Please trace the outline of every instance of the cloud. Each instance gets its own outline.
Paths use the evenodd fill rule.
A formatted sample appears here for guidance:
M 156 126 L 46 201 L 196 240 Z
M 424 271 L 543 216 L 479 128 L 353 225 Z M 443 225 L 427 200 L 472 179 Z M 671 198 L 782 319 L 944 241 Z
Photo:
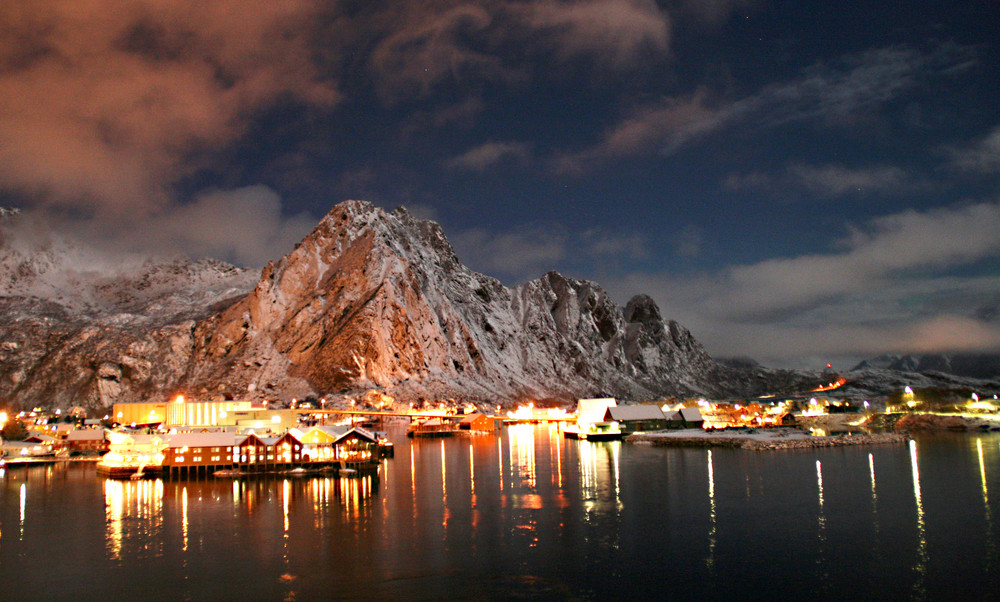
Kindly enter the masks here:
M 876 193 L 897 193 L 912 192 L 928 186 L 906 170 L 895 166 L 880 165 L 858 168 L 853 168 L 835 164 L 813 166 L 800 163 L 793 163 L 785 167 L 784 172 L 776 175 L 759 172 L 744 174 L 730 174 L 723 183 L 724 188 L 731 191 L 759 189 L 780 193 L 797 190 L 821 197 L 841 197 L 851 195 L 868 195 Z
M 947 44 L 926 52 L 903 46 L 884 48 L 847 56 L 833 63 L 817 63 L 803 70 L 797 78 L 763 87 L 756 93 L 736 99 L 726 99 L 704 87 L 687 96 L 665 98 L 632 108 L 605 132 L 600 141 L 586 149 L 557 157 L 555 167 L 562 172 L 582 171 L 587 163 L 649 153 L 672 154 L 684 146 L 728 128 L 740 127 L 747 131 L 778 127 L 790 123 L 806 121 L 828 126 L 857 122 L 858 115 L 869 116 L 883 106 L 919 84 L 968 68 L 973 62 L 970 50 Z
M 46 205 L 69 207 L 89 213 L 134 214 L 154 211 L 171 201 L 171 184 L 203 163 L 203 154 L 221 148 L 242 136 L 250 117 L 264 108 L 289 101 L 315 106 L 333 106 L 341 95 L 314 65 L 310 51 L 310 26 L 316 12 L 308 2 L 115 3 L 81 0 L 73 2 L 9 3 L 0 4 L 0 56 L 5 56 L 0 78 L 0 179 L 4 187 Z
M 670 38 L 670 22 L 666 14 L 652 0 L 595 0 L 572 2 L 549 0 L 538 0 L 526 4 L 521 12 L 526 24 L 533 32 L 550 35 L 549 41 L 563 60 L 582 55 L 597 57 L 599 61 L 618 67 L 628 67 L 647 50 L 661 55 L 668 49 Z
M 581 263 L 597 261 L 605 265 L 623 261 L 645 258 L 647 245 L 643 237 L 636 234 L 624 235 L 598 228 L 571 233 L 561 226 L 552 224 L 529 224 L 503 232 L 492 232 L 476 228 L 450 234 L 449 238 L 462 262 L 475 270 L 517 283 L 538 277 L 549 270 L 576 270 Z
M 962 147 L 955 147 L 947 149 L 952 167 L 961 171 L 987 174 L 1000 173 L 1000 126 L 996 126 L 986 135 L 973 143 Z
M 530 145 L 523 143 L 508 141 L 506 142 L 489 142 L 473 148 L 458 156 L 447 160 L 445 164 L 447 168 L 477 171 L 482 171 L 496 164 L 507 161 L 523 162 L 531 157 Z
M 647 292 L 660 302 L 664 314 L 682 322 L 716 355 L 753 355 L 786 365 L 796 364 L 796 358 L 815 354 L 849 356 L 888 352 L 1000 349 L 1000 324 L 981 317 L 983 304 L 1000 300 L 1000 279 L 987 266 L 1000 255 L 1000 241 L 995 234 L 995 225 L 1000 222 L 1000 202 L 965 205 L 922 212 L 908 211 L 875 219 L 853 228 L 829 252 L 768 260 L 687 277 L 637 272 L 608 284 L 623 299 L 637 292 Z M 940 276 L 941 272 L 955 272 L 962 267 L 968 276 Z
M 147 219 L 132 221 L 125 228 L 100 216 L 88 218 L 52 212 L 43 208 L 26 212 L 24 224 L 44 224 L 44 230 L 58 233 L 57 238 L 75 247 L 88 249 L 111 262 L 117 257 L 135 261 L 150 257 L 186 256 L 192 259 L 209 258 L 219 259 L 244 267 L 259 267 L 288 253 L 319 221 L 308 214 L 284 215 L 280 196 L 266 186 L 257 185 L 237 189 L 205 191 L 188 203 L 166 205 L 149 214 Z
M 449 238 L 462 262 L 472 268 L 488 274 L 506 276 L 538 275 L 564 259 L 567 253 L 567 238 L 560 234 L 554 235 L 543 227 L 534 226 L 503 233 L 495 233 L 476 228 L 452 234 Z
M 651 0 L 478 0 L 474 1 L 400 0 L 374 12 L 360 27 L 372 29 L 376 38 L 367 64 L 374 77 L 383 100 L 394 103 L 416 96 L 426 97 L 444 82 L 524 82 L 529 77 L 527 64 L 522 61 L 525 53 L 545 54 L 547 60 L 561 63 L 583 57 L 607 68 L 632 70 L 636 67 L 636 58 L 644 55 L 663 56 L 668 51 L 670 26 L 669 16 Z
M 142 246 L 160 250 L 165 253 L 184 251 L 188 256 L 221 258 L 241 266 L 256 267 L 281 257 L 292 250 L 293 246 L 315 227 L 317 220 L 307 214 L 282 216 L 282 202 L 277 193 L 265 186 L 258 185 L 232 190 L 221 190 L 202 193 L 187 205 L 172 208 L 154 217 L 155 229 L 142 237 Z

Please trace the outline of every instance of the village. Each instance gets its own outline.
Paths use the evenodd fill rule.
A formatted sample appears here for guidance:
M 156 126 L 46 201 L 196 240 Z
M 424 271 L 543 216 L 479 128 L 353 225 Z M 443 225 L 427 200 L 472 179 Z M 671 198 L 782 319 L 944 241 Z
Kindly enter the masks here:
M 104 419 L 88 418 L 82 409 L 23 412 L 11 418 L 0 412 L 0 429 L 10 420 L 23 427 L 22 436 L 3 441 L 0 463 L 14 465 L 74 460 L 96 462 L 97 474 L 112 478 L 230 476 L 334 472 L 345 475 L 377 473 L 380 460 L 393 456 L 393 446 L 382 429 L 387 421 L 405 421 L 407 437 L 424 438 L 499 433 L 505 424 L 555 423 L 567 439 L 597 441 L 620 440 L 668 445 L 741 445 L 747 449 L 865 443 L 867 426 L 899 412 L 922 409 L 909 387 L 900 394 L 901 405 L 875 408 L 866 401 L 859 403 L 816 397 L 712 402 L 701 398 L 661 403 L 618 404 L 614 398 L 579 399 L 572 413 L 563 407 L 545 407 L 529 400 L 504 413 L 499 405 L 494 413 L 475 406 L 443 403 L 418 408 L 396 404 L 384 394 L 337 404 L 292 401 L 287 407 L 235 400 L 190 401 L 179 395 L 173 401 L 118 403 Z M 996 413 L 995 400 L 981 400 L 973 393 L 964 410 L 978 413 L 977 429 L 1000 429 L 988 419 Z M 856 435 L 831 439 L 830 434 Z

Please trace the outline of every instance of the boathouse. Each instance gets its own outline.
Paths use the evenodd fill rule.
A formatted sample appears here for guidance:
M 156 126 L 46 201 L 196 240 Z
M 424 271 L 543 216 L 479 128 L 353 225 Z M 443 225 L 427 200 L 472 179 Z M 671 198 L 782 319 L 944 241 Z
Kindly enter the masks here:
M 604 419 L 605 422 L 617 421 L 623 434 L 630 434 L 634 432 L 639 432 L 661 430 L 668 428 L 669 422 L 663 412 L 657 405 L 632 405 L 612 406 L 607 409 Z
M 81 452 L 79 453 L 91 452 L 102 453 L 108 451 L 109 447 L 105 429 L 77 429 L 68 432 L 66 439 L 66 443 L 70 452 Z
M 493 424 L 490 418 L 481 412 L 476 412 L 462 417 L 458 424 L 459 429 L 477 432 L 491 432 L 494 428 Z
M 169 435 L 166 439 L 167 445 L 163 452 L 163 469 L 171 476 L 209 475 L 220 469 L 232 469 L 236 463 L 240 443 L 243 437 L 230 432 L 201 432 L 199 433 L 181 433 Z

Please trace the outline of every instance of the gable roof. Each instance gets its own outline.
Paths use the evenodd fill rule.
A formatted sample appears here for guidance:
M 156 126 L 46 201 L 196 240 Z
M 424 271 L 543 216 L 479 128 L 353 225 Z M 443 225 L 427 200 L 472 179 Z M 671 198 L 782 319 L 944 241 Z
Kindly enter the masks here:
M 69 432 L 67 436 L 67 441 L 92 441 L 105 440 L 106 437 L 104 429 L 78 429 Z
M 610 416 L 610 420 L 621 421 L 652 420 L 661 420 L 665 419 L 664 413 L 657 405 L 641 405 L 613 406 L 607 409 L 606 418 Z
M 588 422 L 592 423 L 603 422 L 608 408 L 617 406 L 615 398 L 599 398 L 597 399 L 582 399 L 578 400 L 577 415 L 578 422 Z
M 305 442 L 318 442 L 322 440 L 327 440 L 332 443 L 352 429 L 349 425 L 318 425 L 312 427 L 301 436 L 301 440 Z
M 372 433 L 363 429 L 358 427 L 354 427 L 339 437 L 335 443 L 338 443 L 348 437 L 353 433 L 357 433 L 358 436 L 364 439 L 366 439 L 373 443 L 378 441 L 377 437 Z
M 704 421 L 703 417 L 700 412 L 699 408 L 695 407 L 689 408 L 683 408 L 679 410 L 682 419 L 686 422 L 702 422 Z
M 169 448 L 190 447 L 198 448 L 213 447 L 226 447 L 239 445 L 245 438 L 245 436 L 235 434 L 231 432 L 201 432 L 197 433 L 179 433 L 166 436 L 167 444 Z

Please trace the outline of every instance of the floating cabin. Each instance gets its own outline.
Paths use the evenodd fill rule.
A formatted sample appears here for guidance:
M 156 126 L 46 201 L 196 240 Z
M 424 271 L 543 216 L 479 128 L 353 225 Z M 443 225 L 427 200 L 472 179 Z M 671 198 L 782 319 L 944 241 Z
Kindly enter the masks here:
M 473 432 L 492 432 L 495 427 L 493 421 L 483 413 L 475 412 L 470 414 L 464 415 L 458 424 L 458 429 Z
M 360 471 L 378 467 L 378 441 L 374 434 L 355 428 L 346 431 L 329 444 L 329 453 L 323 456 L 315 452 L 320 446 L 307 445 L 291 432 L 275 437 L 259 437 L 254 434 L 238 434 L 235 430 L 161 435 L 149 435 L 115 432 L 110 433 L 110 450 L 97 465 L 98 474 L 114 477 L 128 477 L 136 474 L 157 473 L 172 477 L 181 477 L 211 475 L 219 471 L 233 471 L 238 474 L 270 473 L 302 468 L 351 468 Z
M 331 462 L 340 462 L 343 468 L 366 469 L 372 468 L 379 458 L 379 441 L 375 434 L 362 428 L 345 425 L 335 425 L 333 426 L 314 426 L 304 433 L 301 439 L 306 448 L 305 452 L 307 461 Z
M 577 406 L 577 419 L 576 424 L 568 426 L 563 431 L 565 438 L 595 441 L 621 439 L 623 435 L 616 420 L 606 420 L 609 408 L 618 407 L 615 398 L 597 398 L 595 399 L 579 399 Z
M 663 430 L 669 428 L 670 422 L 659 406 L 644 404 L 642 405 L 612 406 L 607 409 L 604 418 L 605 422 L 618 421 L 622 433 L 626 435 L 636 432 Z
M 94 452 L 101 453 L 105 452 L 109 449 L 106 431 L 102 428 L 100 429 L 77 429 L 69 431 L 66 436 L 66 447 L 72 452 Z

